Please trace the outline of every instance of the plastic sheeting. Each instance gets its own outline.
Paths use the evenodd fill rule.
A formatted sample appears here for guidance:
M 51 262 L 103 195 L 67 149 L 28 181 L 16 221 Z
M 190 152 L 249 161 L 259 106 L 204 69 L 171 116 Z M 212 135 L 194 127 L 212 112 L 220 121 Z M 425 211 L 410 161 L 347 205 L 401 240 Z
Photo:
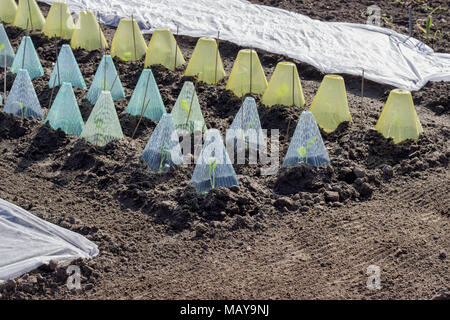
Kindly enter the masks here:
M 369 25 L 345 23 L 323 22 L 311 19 L 306 16 L 280 9 L 261 5 L 254 5 L 244 0 L 229 0 L 225 1 L 209 0 L 154 0 L 150 1 L 130 0 L 67 0 L 70 10 L 78 12 L 87 8 L 99 13 L 101 21 L 109 25 L 117 26 L 121 18 L 129 18 L 133 14 L 144 33 L 150 33 L 156 29 L 167 28 L 175 31 L 178 24 L 180 34 L 196 37 L 210 36 L 215 38 L 219 29 L 221 39 L 245 46 L 249 46 L 288 56 L 307 63 L 326 73 L 342 73 L 360 75 L 363 68 L 367 79 L 411 90 L 418 90 L 429 81 L 450 81 L 450 55 L 434 53 L 432 49 L 417 40 L 388 29 Z M 45 0 L 47 4 L 54 0 Z
M 0 200 L 0 281 L 15 278 L 40 266 L 52 260 L 59 261 L 70 260 L 80 258 L 91 258 L 96 256 L 99 252 L 96 245 L 80 235 L 47 222 L 35 216 L 21 208 L 1 199 Z

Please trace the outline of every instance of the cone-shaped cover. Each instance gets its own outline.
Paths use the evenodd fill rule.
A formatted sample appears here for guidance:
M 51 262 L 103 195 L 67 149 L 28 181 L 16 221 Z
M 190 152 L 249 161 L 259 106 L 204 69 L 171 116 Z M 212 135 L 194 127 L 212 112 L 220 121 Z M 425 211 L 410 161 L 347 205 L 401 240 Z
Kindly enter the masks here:
M 301 115 L 283 163 L 283 167 L 299 163 L 305 163 L 314 166 L 320 166 L 330 162 L 329 156 L 313 114 L 308 111 L 304 111 Z
M 93 104 L 95 104 L 99 95 L 101 91 L 106 90 L 111 92 L 111 95 L 114 101 L 125 97 L 124 90 L 116 69 L 113 61 L 110 55 L 104 55 L 99 65 L 97 70 L 93 81 L 91 85 L 86 98 Z M 106 84 L 105 81 L 105 60 L 106 62 Z
M 155 121 L 159 121 L 162 115 L 166 113 L 166 111 L 159 90 L 152 72 L 150 69 L 144 69 L 139 79 L 136 87 L 131 98 L 127 108 L 126 113 L 133 115 L 140 116 L 144 112 L 143 116 L 150 119 Z
M 114 140 L 124 138 L 119 119 L 110 92 L 108 91 L 102 91 L 85 125 L 80 137 L 95 145 L 104 146 Z
M 57 62 L 54 67 L 50 79 L 49 84 L 49 88 L 54 88 L 52 87 L 58 86 L 62 83 L 66 82 L 70 83 L 74 87 L 78 87 L 86 90 L 86 85 L 76 60 L 74 55 L 70 46 L 66 44 L 64 44 L 61 49 L 58 58 Z M 61 79 L 61 81 L 58 77 L 58 68 Z
M 186 69 L 185 76 L 198 76 L 198 80 L 210 84 L 214 84 L 223 79 L 226 75 L 218 48 L 216 40 L 212 38 L 205 37 L 199 39 Z
M 279 62 L 277 65 L 266 90 L 262 98 L 261 103 L 269 107 L 275 105 L 294 106 L 303 107 L 305 104 L 305 100 L 301 84 L 296 65 L 290 62 Z
M 6 66 L 9 67 L 11 66 L 14 60 L 15 56 L 14 51 L 11 45 L 8 37 L 4 28 L 3 24 L 0 24 L 0 66 L 4 67 L 5 65 L 5 54 L 6 56 Z
M 22 29 L 27 29 L 28 24 L 28 30 L 40 30 L 44 27 L 45 19 L 40 9 L 35 0 L 19 0 L 19 2 L 16 14 L 13 25 Z
M 423 131 L 423 129 L 415 109 L 411 93 L 409 91 L 402 89 L 393 89 L 391 92 L 376 125 L 376 130 L 387 138 L 392 138 L 396 144 L 408 139 L 417 140 Z
M 55 37 L 60 37 L 66 39 L 71 39 L 73 31 L 75 27 L 74 22 L 68 7 L 67 3 L 61 2 L 53 2 L 47 17 L 42 31 L 46 36 L 50 38 Z
M 310 110 L 313 114 L 319 126 L 327 133 L 333 132 L 338 127 L 340 123 L 347 121 L 353 121 L 349 109 L 344 79 L 340 76 L 336 75 L 326 75 L 321 84 L 311 105 Z
M 23 37 L 15 58 L 11 67 L 11 73 L 17 73 L 21 69 L 27 70 L 31 79 L 44 75 L 44 71 L 41 64 L 33 43 L 29 36 Z M 25 59 L 23 58 L 25 53 Z
M 194 85 L 191 81 L 186 81 L 183 86 L 183 87 L 171 112 L 177 130 L 180 135 L 192 133 L 195 131 L 206 131 L 206 126 L 195 89 Z
M 45 122 L 49 122 L 50 126 L 55 130 L 59 128 L 68 134 L 71 135 L 79 136 L 84 128 L 84 124 L 74 92 L 70 83 L 64 82 L 61 87 L 50 109 Z
M 15 0 L 0 0 L 0 21 L 3 21 L 7 23 L 13 23 L 16 15 L 17 10 L 17 6 Z
M 244 142 L 245 148 L 255 149 L 259 149 L 259 147 L 265 144 L 265 141 L 256 104 L 255 98 L 250 97 L 246 97 L 242 106 L 239 110 L 230 127 L 226 134 L 226 140 L 227 144 L 233 143 L 235 149 L 238 145 L 237 141 Z
M 206 139 L 194 170 L 194 172 L 190 183 L 196 188 L 198 192 L 207 192 L 212 189 L 220 187 L 229 187 L 234 185 L 238 185 L 237 177 L 231 162 L 224 146 L 220 132 L 216 129 L 209 129 L 206 134 Z
M 29 75 L 26 70 L 21 69 L 18 72 L 6 102 L 3 112 L 13 114 L 24 118 L 28 117 L 41 118 L 43 117 L 43 112 L 32 83 Z
M 268 85 L 266 78 L 257 53 L 256 50 L 244 49 L 239 51 L 238 55 L 235 61 L 229 78 L 226 87 L 227 90 L 231 90 L 236 96 L 241 97 L 248 93 L 263 94 Z M 251 93 L 250 90 L 250 70 L 251 72 Z M 252 65 L 250 69 L 250 61 Z
M 136 61 L 140 59 L 145 55 L 147 47 L 145 40 L 137 23 L 136 20 L 126 19 L 122 19 L 119 24 L 114 36 L 111 47 L 111 56 L 116 58 L 116 56 L 125 61 Z M 132 39 L 134 34 L 134 40 Z
M 93 50 L 101 48 L 107 48 L 108 44 L 96 18 L 92 12 L 88 10 L 80 12 L 78 20 L 73 31 L 71 42 L 72 49 L 81 48 L 89 50 Z
M 170 70 L 174 70 L 175 56 L 175 45 L 177 52 L 177 57 L 176 66 L 178 67 L 184 64 L 185 62 L 184 58 L 181 51 L 176 43 L 175 37 L 173 35 L 171 31 L 167 29 L 161 30 L 155 30 L 150 41 L 148 48 L 146 52 L 145 67 L 156 65 L 162 65 Z
M 164 114 L 152 134 L 146 146 L 142 155 L 143 160 L 146 162 L 152 171 L 157 172 L 168 171 L 171 166 L 178 165 L 183 163 L 183 158 L 177 132 L 176 131 L 172 116 L 169 114 Z

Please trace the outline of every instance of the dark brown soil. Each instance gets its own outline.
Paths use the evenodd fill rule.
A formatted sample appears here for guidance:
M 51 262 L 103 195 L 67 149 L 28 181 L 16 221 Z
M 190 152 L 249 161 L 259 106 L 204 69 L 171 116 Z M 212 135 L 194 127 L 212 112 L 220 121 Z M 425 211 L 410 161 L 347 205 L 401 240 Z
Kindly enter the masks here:
M 42 121 L 21 119 L 0 113 L 0 197 L 24 208 L 52 223 L 82 234 L 99 245 L 100 255 L 93 260 L 72 262 L 81 266 L 83 278 L 81 292 L 70 292 L 66 286 L 66 265 L 45 266 L 0 287 L 0 299 L 329 299 L 427 299 L 448 297 L 450 292 L 449 251 L 450 246 L 449 181 L 450 104 L 448 83 L 431 83 L 413 95 L 417 111 L 425 131 L 419 141 L 395 145 L 372 130 L 392 87 L 366 82 L 364 108 L 360 99 L 361 79 L 344 75 L 354 123 L 341 125 L 335 133 L 322 135 L 333 163 L 323 169 L 300 166 L 280 170 L 276 176 L 261 176 L 259 165 L 235 165 L 240 185 L 229 189 L 217 189 L 206 195 L 198 194 L 189 184 L 194 166 L 181 166 L 164 175 L 150 173 L 139 157 L 156 124 L 148 119 L 143 121 L 135 139 L 130 139 L 138 119 L 123 113 L 143 68 L 143 62 L 127 63 L 115 60 L 127 97 L 115 103 L 126 138 L 100 148 L 42 125 Z M 208 128 L 217 128 L 224 134 L 242 102 L 224 89 L 225 81 L 217 86 L 199 84 L 197 91 Z M 364 2 L 348 0 L 345 8 L 336 1 L 254 1 L 290 9 L 324 20 L 365 22 L 358 12 L 366 6 Z M 47 86 L 52 65 L 55 61 L 55 41 L 33 32 L 32 37 L 46 73 L 33 81 L 42 106 L 47 110 L 51 93 Z M 267 109 L 260 105 L 259 110 L 263 128 L 281 130 L 281 161 L 288 147 L 288 140 L 284 138 L 289 120 L 295 124 L 300 114 L 297 108 L 280 106 Z M 172 108 L 184 81 L 182 68 L 174 72 L 156 66 L 153 70 L 168 112 Z M 312 67 L 297 61 L 306 100 L 309 105 L 324 75 Z M 89 87 L 102 53 L 78 50 L 74 53 Z M 368 290 L 366 270 L 371 264 L 381 267 L 381 290 Z M 267 76 L 271 75 L 275 65 L 287 57 L 259 51 L 260 58 Z M 228 74 L 240 47 L 223 41 L 221 51 Z M 186 59 L 190 57 L 197 39 L 181 36 L 179 42 Z M 84 99 L 86 91 L 76 90 L 78 101 L 85 121 L 93 107 Z M 6 29 L 14 47 L 18 47 L 22 32 L 8 25 Z M 401 12 L 400 5 L 382 1 L 380 6 L 395 17 Z M 111 41 L 115 29 L 103 26 L 107 38 Z M 323 5 L 330 7 L 329 18 L 323 11 Z M 11 73 L 8 78 L 8 91 L 14 79 Z M 41 5 L 45 16 L 49 6 Z

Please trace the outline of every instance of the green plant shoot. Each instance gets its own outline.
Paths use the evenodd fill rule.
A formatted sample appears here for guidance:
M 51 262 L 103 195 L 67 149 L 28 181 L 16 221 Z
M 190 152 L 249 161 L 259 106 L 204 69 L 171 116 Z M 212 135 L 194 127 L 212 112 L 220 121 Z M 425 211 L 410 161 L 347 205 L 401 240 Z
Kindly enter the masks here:
M 160 152 L 161 156 L 159 168 L 159 171 L 162 171 L 164 164 L 165 160 L 170 161 L 171 157 L 170 151 L 167 148 L 165 143 L 164 145 L 160 147 Z
M 209 161 L 209 177 L 211 185 L 211 188 L 214 189 L 215 187 L 215 171 L 217 164 L 217 159 L 213 158 L 210 158 Z
M 308 160 L 308 150 L 313 146 L 316 141 L 318 137 L 316 136 L 314 136 L 314 137 L 308 140 L 306 144 L 306 146 L 303 146 L 297 149 L 297 152 L 300 158 L 303 159 L 304 159 L 304 163 L 307 164 Z

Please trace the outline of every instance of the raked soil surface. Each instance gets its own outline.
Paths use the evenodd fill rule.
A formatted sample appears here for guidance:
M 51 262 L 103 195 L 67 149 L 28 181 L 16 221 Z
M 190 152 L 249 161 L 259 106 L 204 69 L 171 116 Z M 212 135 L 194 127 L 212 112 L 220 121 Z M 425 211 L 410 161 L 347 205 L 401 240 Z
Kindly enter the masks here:
M 190 165 L 179 166 L 167 174 L 152 174 L 138 158 L 157 123 L 144 119 L 135 138 L 130 138 L 138 120 L 124 112 L 143 67 L 143 59 L 137 63 L 115 62 L 127 95 L 115 104 L 126 138 L 100 148 L 43 125 L 42 121 L 16 118 L 0 112 L 0 197 L 24 208 L 46 220 L 83 235 L 99 246 L 100 255 L 92 260 L 71 262 L 82 267 L 82 290 L 74 293 L 66 288 L 66 265 L 46 265 L 0 287 L 0 299 L 418 299 L 450 299 L 450 199 L 449 147 L 450 125 L 449 83 L 431 83 L 412 95 L 425 132 L 418 142 L 409 141 L 396 146 L 373 130 L 391 88 L 371 82 L 365 83 L 365 99 L 361 106 L 361 79 L 344 75 L 353 123 L 341 125 L 335 133 L 322 135 L 332 160 L 331 165 L 318 169 L 300 166 L 280 170 L 275 176 L 261 176 L 261 165 L 235 165 L 240 184 L 236 187 L 215 190 L 206 195 L 198 194 L 189 184 L 194 167 Z M 225 81 L 217 86 L 198 84 L 197 90 L 207 126 L 225 133 L 242 102 L 225 89 Z M 306 1 L 254 1 L 293 10 L 324 20 L 363 22 L 361 1 L 348 0 L 344 9 L 336 1 Z M 299 108 L 278 106 L 268 109 L 258 104 L 263 128 L 281 130 L 281 162 L 290 142 L 285 138 L 289 120 L 291 136 L 300 114 Z M 47 86 L 55 56 L 55 42 L 36 32 L 31 34 L 46 74 L 33 82 L 43 108 L 47 113 L 51 91 Z M 183 76 L 184 67 L 174 72 L 155 66 L 153 70 L 167 110 L 171 110 L 185 80 Z M 296 60 L 307 104 L 311 103 L 324 74 Z M 101 57 L 100 51 L 75 50 L 75 55 L 89 87 Z M 404 33 L 404 17 L 400 17 L 399 4 L 384 1 L 379 4 L 393 19 L 394 28 Z M 221 42 L 221 52 L 228 75 L 239 49 L 237 45 Z M 373 264 L 381 269 L 381 290 L 371 290 L 366 286 L 367 268 Z M 265 73 L 269 78 L 277 62 L 288 58 L 258 50 Z M 191 55 L 197 39 L 180 36 L 180 46 L 187 61 Z M 84 98 L 87 91 L 75 90 L 83 116 L 87 120 L 92 107 Z M 6 30 L 16 50 L 23 34 L 16 28 L 6 24 Z M 110 43 L 115 29 L 103 25 L 104 31 Z M 331 9 L 328 17 L 321 8 L 327 3 Z M 448 51 L 448 41 L 443 43 L 438 51 Z M 8 91 L 13 83 L 13 75 L 8 73 Z M 49 6 L 40 5 L 46 16 Z

